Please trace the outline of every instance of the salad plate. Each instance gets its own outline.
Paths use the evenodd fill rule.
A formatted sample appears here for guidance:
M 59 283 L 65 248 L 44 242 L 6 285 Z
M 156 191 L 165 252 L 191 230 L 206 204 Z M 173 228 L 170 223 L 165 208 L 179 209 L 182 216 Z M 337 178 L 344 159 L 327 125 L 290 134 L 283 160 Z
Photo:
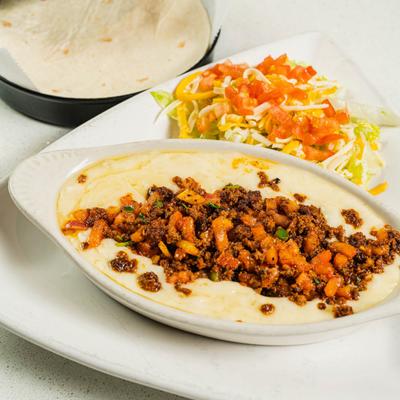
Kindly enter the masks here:
M 0 321 L 9 330 L 49 350 L 88 366 L 119 377 L 192 398 L 203 399 L 242 399 L 261 398 L 274 395 L 283 398 L 290 396 L 309 397 L 318 390 L 324 390 L 330 385 L 332 375 L 340 368 L 341 374 L 335 375 L 335 384 L 343 387 L 358 386 L 358 396 L 368 396 L 377 386 L 396 381 L 396 370 L 390 367 L 398 361 L 397 340 L 400 330 L 399 317 L 373 322 L 369 327 L 347 337 L 321 344 L 283 348 L 240 345 L 205 338 L 166 327 L 130 311 L 105 295 L 83 277 L 73 262 L 19 212 L 13 204 L 4 186 L 0 194 L 0 266 L 2 277 L 0 284 Z M 159 109 L 147 92 L 121 104 L 75 130 L 51 145 L 45 151 L 59 150 L 119 144 L 140 140 L 163 139 L 175 134 L 174 127 L 165 117 L 153 124 Z M 286 52 L 296 59 L 306 60 L 328 75 L 338 79 L 366 102 L 384 106 L 385 102 L 378 93 L 362 76 L 358 68 L 343 55 L 329 40 L 317 33 L 310 33 L 267 45 L 232 57 L 233 61 L 254 62 L 269 53 L 276 55 Z M 400 139 L 389 129 L 384 129 L 382 153 L 387 163 L 381 178 L 389 182 L 389 189 L 380 197 L 386 204 L 396 207 L 400 194 L 400 188 L 396 185 L 399 163 Z M 158 87 L 170 91 L 178 84 L 176 80 Z M 381 372 L 378 377 L 370 365 L 381 365 Z M 371 341 L 382 343 L 379 347 L 371 347 Z M 296 384 L 287 385 L 288 378 Z M 354 369 L 359 371 L 358 378 L 354 374 Z M 344 349 L 351 349 L 352 357 Z M 321 356 L 325 362 L 320 364 Z

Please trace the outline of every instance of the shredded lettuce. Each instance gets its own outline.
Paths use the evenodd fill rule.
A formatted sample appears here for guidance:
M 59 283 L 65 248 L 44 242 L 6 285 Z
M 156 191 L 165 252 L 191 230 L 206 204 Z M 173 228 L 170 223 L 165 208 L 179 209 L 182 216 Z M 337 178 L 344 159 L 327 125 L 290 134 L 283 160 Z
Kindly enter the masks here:
M 228 141 L 239 143 L 241 143 L 245 142 L 249 134 L 249 130 L 247 129 L 242 129 L 237 127 L 237 128 L 227 130 L 224 135 L 224 139 Z
M 353 117 L 361 119 L 365 119 L 369 121 L 373 124 L 384 126 L 400 126 L 400 116 L 391 110 L 387 108 L 358 103 L 351 101 L 347 103 L 350 113 Z
M 363 166 L 361 162 L 356 156 L 357 155 L 353 155 L 346 166 L 346 168 L 351 174 L 352 175 L 350 179 L 353 183 L 355 183 L 359 185 L 362 184 L 363 170 Z
M 363 135 L 368 142 L 370 143 L 375 141 L 379 138 L 380 134 L 380 130 L 379 126 L 375 125 L 364 120 L 360 120 L 355 118 L 352 118 L 352 122 L 356 125 L 354 129 L 354 133 L 358 136 Z
M 360 120 L 353 117 L 351 122 L 354 126 L 354 134 L 357 139 L 355 140 L 350 158 L 345 168 L 351 175 L 350 180 L 359 185 L 366 186 L 372 177 L 380 171 L 384 164 L 377 151 L 376 150 L 376 142 L 379 138 L 380 134 L 380 129 L 378 126 L 364 120 Z M 374 150 L 372 150 L 372 146 L 374 146 Z
M 172 93 L 162 90 L 158 91 L 151 91 L 150 93 L 158 105 L 163 109 L 164 109 L 169 106 L 172 102 L 176 101 Z M 171 118 L 177 121 L 177 117 L 176 108 L 172 108 L 174 109 L 169 112 L 167 112 L 167 115 Z
M 309 66 L 311 64 L 309 64 L 305 62 L 300 60 L 288 59 L 287 63 L 293 68 L 294 67 L 298 65 L 305 67 Z
M 168 106 L 174 99 L 172 93 L 162 90 L 158 91 L 154 91 L 150 92 L 150 93 L 158 105 L 162 108 L 164 108 Z

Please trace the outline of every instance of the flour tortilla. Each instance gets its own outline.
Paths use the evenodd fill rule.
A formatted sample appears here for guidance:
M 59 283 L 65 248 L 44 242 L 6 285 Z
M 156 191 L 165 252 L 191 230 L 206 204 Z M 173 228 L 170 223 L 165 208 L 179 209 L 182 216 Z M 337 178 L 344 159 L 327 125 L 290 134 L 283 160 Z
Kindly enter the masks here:
M 207 13 L 200 0 L 20 0 L 1 0 L 0 5 L 0 48 L 6 48 L 31 80 L 40 92 L 59 96 L 81 98 L 94 98 L 121 95 L 143 90 L 185 71 L 199 61 L 206 51 L 210 41 L 210 26 Z

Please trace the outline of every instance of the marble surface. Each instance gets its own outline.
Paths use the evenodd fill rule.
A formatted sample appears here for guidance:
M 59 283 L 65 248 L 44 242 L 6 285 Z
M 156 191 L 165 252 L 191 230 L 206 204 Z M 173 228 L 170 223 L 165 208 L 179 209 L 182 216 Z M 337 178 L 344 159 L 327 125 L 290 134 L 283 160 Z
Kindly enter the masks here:
M 334 40 L 348 56 L 356 60 L 362 70 L 396 109 L 400 111 L 400 76 L 398 69 L 400 58 L 400 26 L 397 21 L 400 14 L 400 3 L 396 0 L 384 0 L 380 2 L 372 0 L 338 0 L 334 1 L 318 0 L 232 0 L 226 2 L 230 7 L 216 51 L 216 57 L 221 58 L 242 50 L 303 32 L 314 30 L 324 32 Z M 57 356 L 25 341 L 0 328 L 0 399 L 7 399 L 111 399 L 129 399 L 172 400 L 178 397 L 113 378 Z M 49 126 L 19 115 L 0 101 L 0 181 L 5 178 L 18 162 L 58 138 L 68 130 L 62 128 Z M 393 382 L 389 382 L 378 389 L 384 399 L 396 398 L 400 385 Z M 277 391 L 271 400 L 282 398 Z M 307 382 L 298 377 L 297 384 Z M 322 394 L 315 393 L 317 399 Z M 399 364 L 392 367 L 399 369 Z

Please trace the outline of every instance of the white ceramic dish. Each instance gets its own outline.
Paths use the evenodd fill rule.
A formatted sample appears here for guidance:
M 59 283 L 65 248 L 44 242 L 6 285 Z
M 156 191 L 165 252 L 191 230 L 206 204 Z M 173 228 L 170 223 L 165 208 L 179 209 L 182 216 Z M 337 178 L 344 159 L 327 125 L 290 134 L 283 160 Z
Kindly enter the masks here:
M 400 227 L 400 218 L 382 205 L 371 195 L 337 175 L 322 169 L 311 163 L 271 150 L 253 146 L 220 141 L 170 139 L 159 141 L 136 142 L 119 145 L 96 148 L 68 150 L 40 153 L 28 159 L 19 165 L 9 180 L 9 193 L 18 207 L 28 218 L 66 251 L 78 264 L 89 279 L 105 292 L 118 301 L 132 309 L 146 316 L 168 325 L 194 333 L 225 340 L 253 344 L 285 345 L 309 343 L 335 337 L 363 323 L 400 313 L 400 304 L 399 287 L 382 303 L 372 308 L 348 317 L 315 323 L 288 325 L 276 325 L 243 323 L 214 319 L 182 311 L 156 303 L 128 290 L 107 277 L 81 256 L 61 232 L 56 217 L 56 205 L 59 189 L 70 176 L 89 164 L 102 159 L 125 154 L 132 154 L 154 150 L 165 151 L 187 150 L 224 152 L 228 151 L 237 152 L 278 162 L 306 171 L 312 171 L 316 174 L 358 196 L 375 211 L 383 217 L 385 221 L 395 227 Z M 38 190 L 42 182 L 46 182 L 45 186 Z
M 343 338 L 310 346 L 279 347 L 238 345 L 189 334 L 154 322 L 122 306 L 105 295 L 87 280 L 69 257 L 38 230 L 18 211 L 4 186 L 0 191 L 0 323 L 12 332 L 53 352 L 109 374 L 191 398 L 206 400 L 249 400 L 270 398 L 283 399 L 294 397 L 315 398 L 321 392 L 328 400 L 337 396 L 337 388 L 344 388 L 350 397 L 370 398 L 382 395 L 382 387 L 386 387 L 392 393 L 397 393 L 399 351 L 400 316 L 370 322 L 369 329 L 361 329 Z M 154 127 L 154 116 L 159 110 L 148 94 L 143 94 L 116 107 L 70 133 L 48 147 L 45 151 L 59 150 L 108 145 L 146 139 L 164 139 L 171 133 L 168 119 L 163 119 Z M 306 60 L 331 76 L 339 79 L 354 92 L 366 97 L 370 103 L 384 104 L 384 100 L 363 77 L 358 67 L 350 61 L 325 37 L 317 33 L 310 33 L 275 42 L 234 56 L 233 61 L 249 60 L 254 62 L 268 52 L 276 55 L 285 52 L 300 60 Z M 389 181 L 389 189 L 381 197 L 384 202 L 397 208 L 400 195 L 400 187 L 397 183 L 400 166 L 400 134 L 384 131 L 383 154 L 388 164 L 382 179 Z M 174 87 L 176 80 L 160 86 L 168 90 Z

